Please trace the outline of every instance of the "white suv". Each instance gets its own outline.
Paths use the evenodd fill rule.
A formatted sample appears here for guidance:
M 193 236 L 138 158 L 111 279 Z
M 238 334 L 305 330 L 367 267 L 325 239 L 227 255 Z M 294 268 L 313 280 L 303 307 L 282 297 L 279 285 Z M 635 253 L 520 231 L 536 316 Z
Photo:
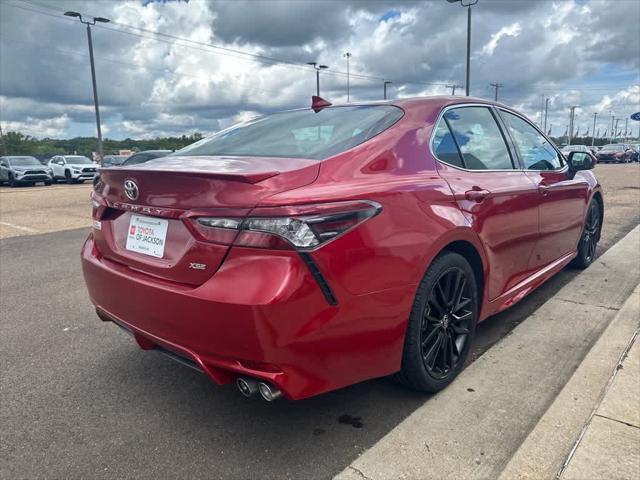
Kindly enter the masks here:
M 75 155 L 59 155 L 51 158 L 47 165 L 53 172 L 53 181 L 64 180 L 68 183 L 82 183 L 86 180 L 91 180 L 95 177 L 97 170 L 97 165 L 87 157 Z

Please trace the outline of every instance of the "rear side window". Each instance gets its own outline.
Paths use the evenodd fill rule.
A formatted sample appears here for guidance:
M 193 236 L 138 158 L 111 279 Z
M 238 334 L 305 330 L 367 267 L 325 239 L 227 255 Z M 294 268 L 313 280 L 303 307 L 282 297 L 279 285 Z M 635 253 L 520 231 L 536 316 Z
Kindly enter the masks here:
M 432 144 L 433 150 L 437 158 L 448 164 L 460 167 L 464 167 L 461 156 L 450 131 L 445 121 L 440 121 L 434 134 Z
M 514 165 L 502 134 L 491 111 L 484 107 L 461 107 L 447 111 L 443 117 L 445 122 L 454 138 L 462 158 L 463 167 L 470 170 L 493 170 L 514 169 Z
M 278 113 L 259 118 L 222 131 L 176 152 L 172 155 L 212 155 L 285 157 L 313 159 L 324 159 L 359 145 L 385 130 L 398 121 L 403 115 L 403 111 L 397 107 L 385 105 L 371 105 L 367 106 L 330 107 L 316 112 L 310 109 Z
M 557 152 L 540 132 L 527 122 L 521 118 L 508 112 L 501 110 L 500 114 L 504 120 L 526 169 L 533 170 L 554 170 L 562 168 L 562 160 Z

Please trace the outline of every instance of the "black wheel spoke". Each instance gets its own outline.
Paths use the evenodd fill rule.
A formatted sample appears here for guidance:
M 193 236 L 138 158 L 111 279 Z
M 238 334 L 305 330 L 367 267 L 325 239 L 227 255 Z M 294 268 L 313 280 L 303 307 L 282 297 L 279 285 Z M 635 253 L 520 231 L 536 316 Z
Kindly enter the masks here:
M 438 352 L 442 337 L 442 335 L 440 332 L 437 339 L 423 357 L 426 364 L 428 368 L 433 369 L 433 360 L 437 357 L 436 353 Z
M 467 343 L 475 321 L 475 310 L 472 306 L 472 292 L 467 273 L 462 269 L 453 267 L 441 274 L 428 295 L 421 326 L 420 345 L 424 366 L 431 375 L 437 378 L 444 377 L 459 366 L 459 362 L 464 360 Z
M 425 347 L 429 344 L 432 339 L 438 334 L 439 330 L 438 328 L 433 328 L 432 331 L 427 334 L 422 341 L 422 346 Z

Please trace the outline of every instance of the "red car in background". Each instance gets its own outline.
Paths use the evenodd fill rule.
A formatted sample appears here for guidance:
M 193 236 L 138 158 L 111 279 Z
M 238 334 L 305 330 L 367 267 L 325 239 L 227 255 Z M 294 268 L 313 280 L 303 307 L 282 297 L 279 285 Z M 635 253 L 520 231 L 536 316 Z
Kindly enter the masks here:
M 602 149 L 596 153 L 597 161 L 600 163 L 631 163 L 634 159 L 635 153 L 628 144 L 610 144 L 602 147 Z
M 128 329 L 142 349 L 155 349 L 207 374 L 217 384 L 235 382 L 245 396 L 259 392 L 267 401 L 279 397 L 302 399 L 368 379 L 393 374 L 408 387 L 427 392 L 442 390 L 460 372 L 469 353 L 478 321 L 513 305 L 570 262 L 583 269 L 593 261 L 603 219 L 603 197 L 588 154 L 573 151 L 566 160 L 542 132 L 521 114 L 503 105 L 472 98 L 436 97 L 339 106 L 318 102 L 312 108 L 278 113 L 229 128 L 168 156 L 139 165 L 104 169 L 92 195 L 94 227 L 82 249 L 82 265 L 89 294 L 99 317 Z

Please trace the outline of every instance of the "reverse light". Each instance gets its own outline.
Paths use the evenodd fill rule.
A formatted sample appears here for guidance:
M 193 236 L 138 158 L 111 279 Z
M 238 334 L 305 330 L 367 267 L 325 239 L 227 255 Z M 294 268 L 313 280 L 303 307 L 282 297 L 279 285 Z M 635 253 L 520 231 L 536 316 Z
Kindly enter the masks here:
M 252 211 L 248 218 L 199 217 L 191 221 L 192 226 L 203 240 L 230 245 L 275 249 L 283 249 L 312 250 L 336 238 L 378 214 L 383 209 L 378 203 L 369 201 L 351 201 L 312 205 L 265 208 L 258 208 Z

